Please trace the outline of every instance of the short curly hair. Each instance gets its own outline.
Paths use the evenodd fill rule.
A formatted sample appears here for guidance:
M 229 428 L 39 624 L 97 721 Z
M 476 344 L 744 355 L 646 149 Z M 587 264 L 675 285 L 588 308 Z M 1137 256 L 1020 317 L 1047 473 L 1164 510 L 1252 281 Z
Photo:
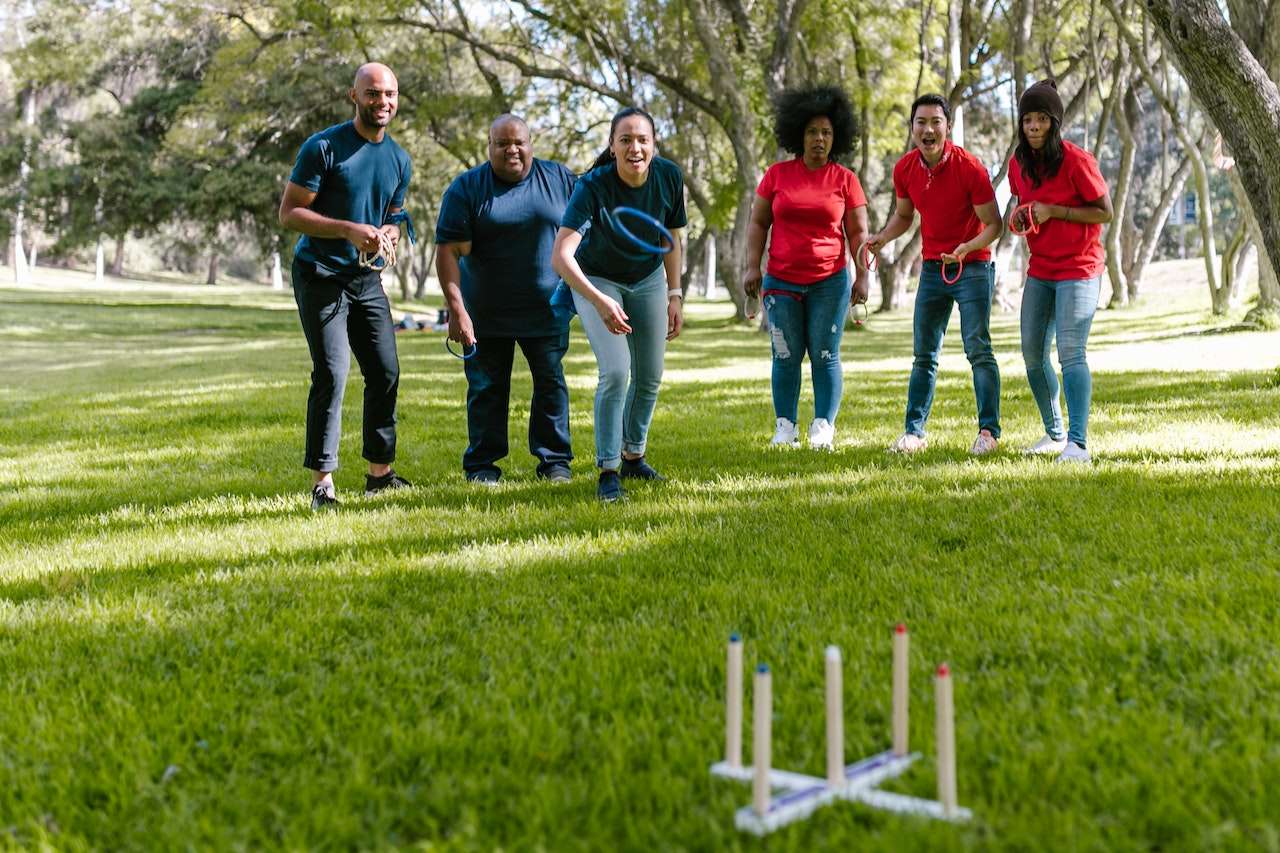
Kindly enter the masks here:
M 774 100 L 774 135 L 780 147 L 796 156 L 804 153 L 804 130 L 809 121 L 818 116 L 826 116 L 833 126 L 833 143 L 830 155 L 833 159 L 852 153 L 856 134 L 856 124 L 853 109 L 848 97 L 841 87 L 833 85 L 824 85 L 808 88 L 785 89 Z

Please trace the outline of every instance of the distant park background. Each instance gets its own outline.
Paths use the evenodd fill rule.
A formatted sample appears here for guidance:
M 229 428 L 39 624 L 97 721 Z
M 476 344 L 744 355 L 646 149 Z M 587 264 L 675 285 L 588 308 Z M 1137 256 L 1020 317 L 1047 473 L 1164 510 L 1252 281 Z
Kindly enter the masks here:
M 858 109 L 859 139 L 851 161 L 868 192 L 870 228 L 876 231 L 892 208 L 891 165 L 907 149 L 907 106 L 921 91 L 942 91 L 955 109 L 954 138 L 987 164 L 1004 199 L 1019 94 L 1034 79 L 1056 77 L 1066 105 L 1065 136 L 1097 155 L 1117 212 L 1105 235 L 1108 265 L 1103 302 L 1114 309 L 1140 298 L 1151 261 L 1202 257 L 1206 308 L 1258 327 L 1275 326 L 1280 300 L 1275 261 L 1280 233 L 1280 158 L 1269 154 L 1280 139 L 1280 26 L 1276 2 L 1161 0 L 1145 5 L 1117 0 L 891 0 L 887 2 L 694 0 L 581 4 L 569 0 L 448 3 L 425 0 L 134 2 L 127 0 L 6 0 L 0 20 L 0 103 L 10 104 L 12 120 L 0 126 L 0 231 L 14 275 L 22 279 L 31 263 L 124 273 L 198 272 L 210 285 L 236 278 L 286 286 L 294 236 L 280 231 L 275 211 L 298 147 L 308 135 L 351 114 L 345 95 L 356 64 L 376 57 L 398 73 L 402 100 L 392 132 L 414 157 L 415 173 L 407 204 L 424 238 L 393 276 L 401 298 L 425 295 L 433 266 L 432 226 L 443 190 L 454 175 L 484 160 L 487 124 L 505 110 L 526 115 L 535 132 L 535 153 L 583 171 L 605 140 L 608 117 L 620 104 L 642 104 L 657 117 L 662 152 L 683 168 L 691 206 L 686 287 L 728 296 L 742 317 L 740 270 L 749 200 L 764 168 L 781 154 L 770 133 L 769 98 L 790 83 L 834 80 L 848 89 Z M 889 311 L 902 305 L 921 246 L 913 233 L 890 249 L 871 307 Z M 1024 243 L 1007 233 L 998 244 L 998 301 L 1008 310 L 1021 286 Z

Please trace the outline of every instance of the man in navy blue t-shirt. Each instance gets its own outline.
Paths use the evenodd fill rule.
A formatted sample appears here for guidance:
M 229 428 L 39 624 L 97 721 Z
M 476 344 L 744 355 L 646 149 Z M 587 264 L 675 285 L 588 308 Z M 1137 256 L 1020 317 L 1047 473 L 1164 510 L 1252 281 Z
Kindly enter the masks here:
M 409 157 L 385 131 L 397 111 L 398 83 L 390 69 L 376 62 L 359 67 L 349 96 L 355 106 L 354 119 L 312 135 L 302 146 L 282 198 L 278 219 L 284 227 L 301 232 L 292 268 L 293 291 L 313 363 L 312 381 L 308 397 L 304 466 L 313 472 L 312 509 L 320 509 L 337 504 L 332 473 L 337 468 L 342 403 L 352 351 L 365 381 L 363 421 L 363 456 L 369 463 L 365 494 L 409 486 L 391 467 L 396 449 L 396 407 L 399 367 L 388 299 L 382 287 L 380 271 L 361 263 L 361 252 L 374 257 L 399 243 L 399 225 L 387 223 L 402 207 L 412 171 Z
M 456 177 L 445 193 L 436 227 L 437 273 L 449 307 L 449 337 L 476 353 L 463 363 L 468 382 L 467 409 L 469 444 L 462 458 L 468 481 L 496 485 L 502 473 L 496 463 L 507 455 L 510 385 L 515 345 L 520 347 L 529 365 L 534 383 L 529 426 L 529 450 L 538 460 L 537 475 L 556 483 L 570 480 L 570 445 L 567 389 L 561 364 L 568 347 L 567 318 L 554 313 L 549 302 L 559 280 L 550 263 L 556 232 L 574 186 L 575 175 L 560 164 L 533 158 L 530 131 L 524 119 L 507 113 L 494 121 L 489 132 L 488 161 Z

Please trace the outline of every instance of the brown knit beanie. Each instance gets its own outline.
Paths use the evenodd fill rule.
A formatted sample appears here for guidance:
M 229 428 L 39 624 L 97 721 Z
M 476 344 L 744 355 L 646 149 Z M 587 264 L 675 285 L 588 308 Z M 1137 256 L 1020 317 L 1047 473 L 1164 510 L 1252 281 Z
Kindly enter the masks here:
M 1019 102 L 1018 111 L 1019 120 L 1029 112 L 1042 112 L 1056 119 L 1060 126 L 1064 118 L 1064 108 L 1056 86 L 1056 81 L 1051 78 L 1040 81 L 1027 88 L 1024 92 Z

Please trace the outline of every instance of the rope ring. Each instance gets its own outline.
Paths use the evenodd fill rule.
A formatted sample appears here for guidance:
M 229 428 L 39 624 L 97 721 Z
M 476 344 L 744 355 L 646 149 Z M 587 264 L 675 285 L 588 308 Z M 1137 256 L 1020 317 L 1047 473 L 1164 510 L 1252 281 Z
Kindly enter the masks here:
M 864 241 L 859 246 L 855 254 L 855 264 L 859 269 L 870 272 L 874 272 L 878 270 L 878 257 L 876 253 L 872 252 L 868 242 Z
M 950 285 L 958 281 L 963 271 L 963 261 L 953 261 L 956 265 L 956 272 L 954 276 L 949 279 L 947 275 L 947 264 L 953 262 L 943 259 L 941 262 L 941 277 L 945 284 Z
M 853 303 L 852 309 L 854 326 L 857 328 L 863 327 L 865 322 L 869 321 L 869 308 L 866 302 Z M 858 308 L 861 307 L 863 312 L 861 317 L 858 316 Z
M 445 338 L 445 347 L 448 352 L 456 358 L 463 360 L 468 360 L 475 356 L 478 351 L 478 344 L 472 343 L 470 352 L 467 352 L 465 345 L 463 348 L 463 352 L 460 354 L 452 349 L 450 338 Z
M 674 248 L 674 238 L 670 231 L 657 219 L 644 211 L 632 207 L 620 206 L 605 214 L 616 231 L 641 251 L 656 254 L 667 254 Z M 663 246 L 650 243 L 642 239 L 627 228 L 623 221 L 625 217 L 658 230 L 659 237 L 666 240 L 667 245 Z
M 1039 225 L 1035 220 L 1033 202 L 1029 202 L 1017 206 L 1009 223 L 1010 231 L 1017 236 L 1022 236 L 1039 233 Z M 1019 224 L 1022 220 L 1028 223 L 1025 229 L 1019 230 Z

